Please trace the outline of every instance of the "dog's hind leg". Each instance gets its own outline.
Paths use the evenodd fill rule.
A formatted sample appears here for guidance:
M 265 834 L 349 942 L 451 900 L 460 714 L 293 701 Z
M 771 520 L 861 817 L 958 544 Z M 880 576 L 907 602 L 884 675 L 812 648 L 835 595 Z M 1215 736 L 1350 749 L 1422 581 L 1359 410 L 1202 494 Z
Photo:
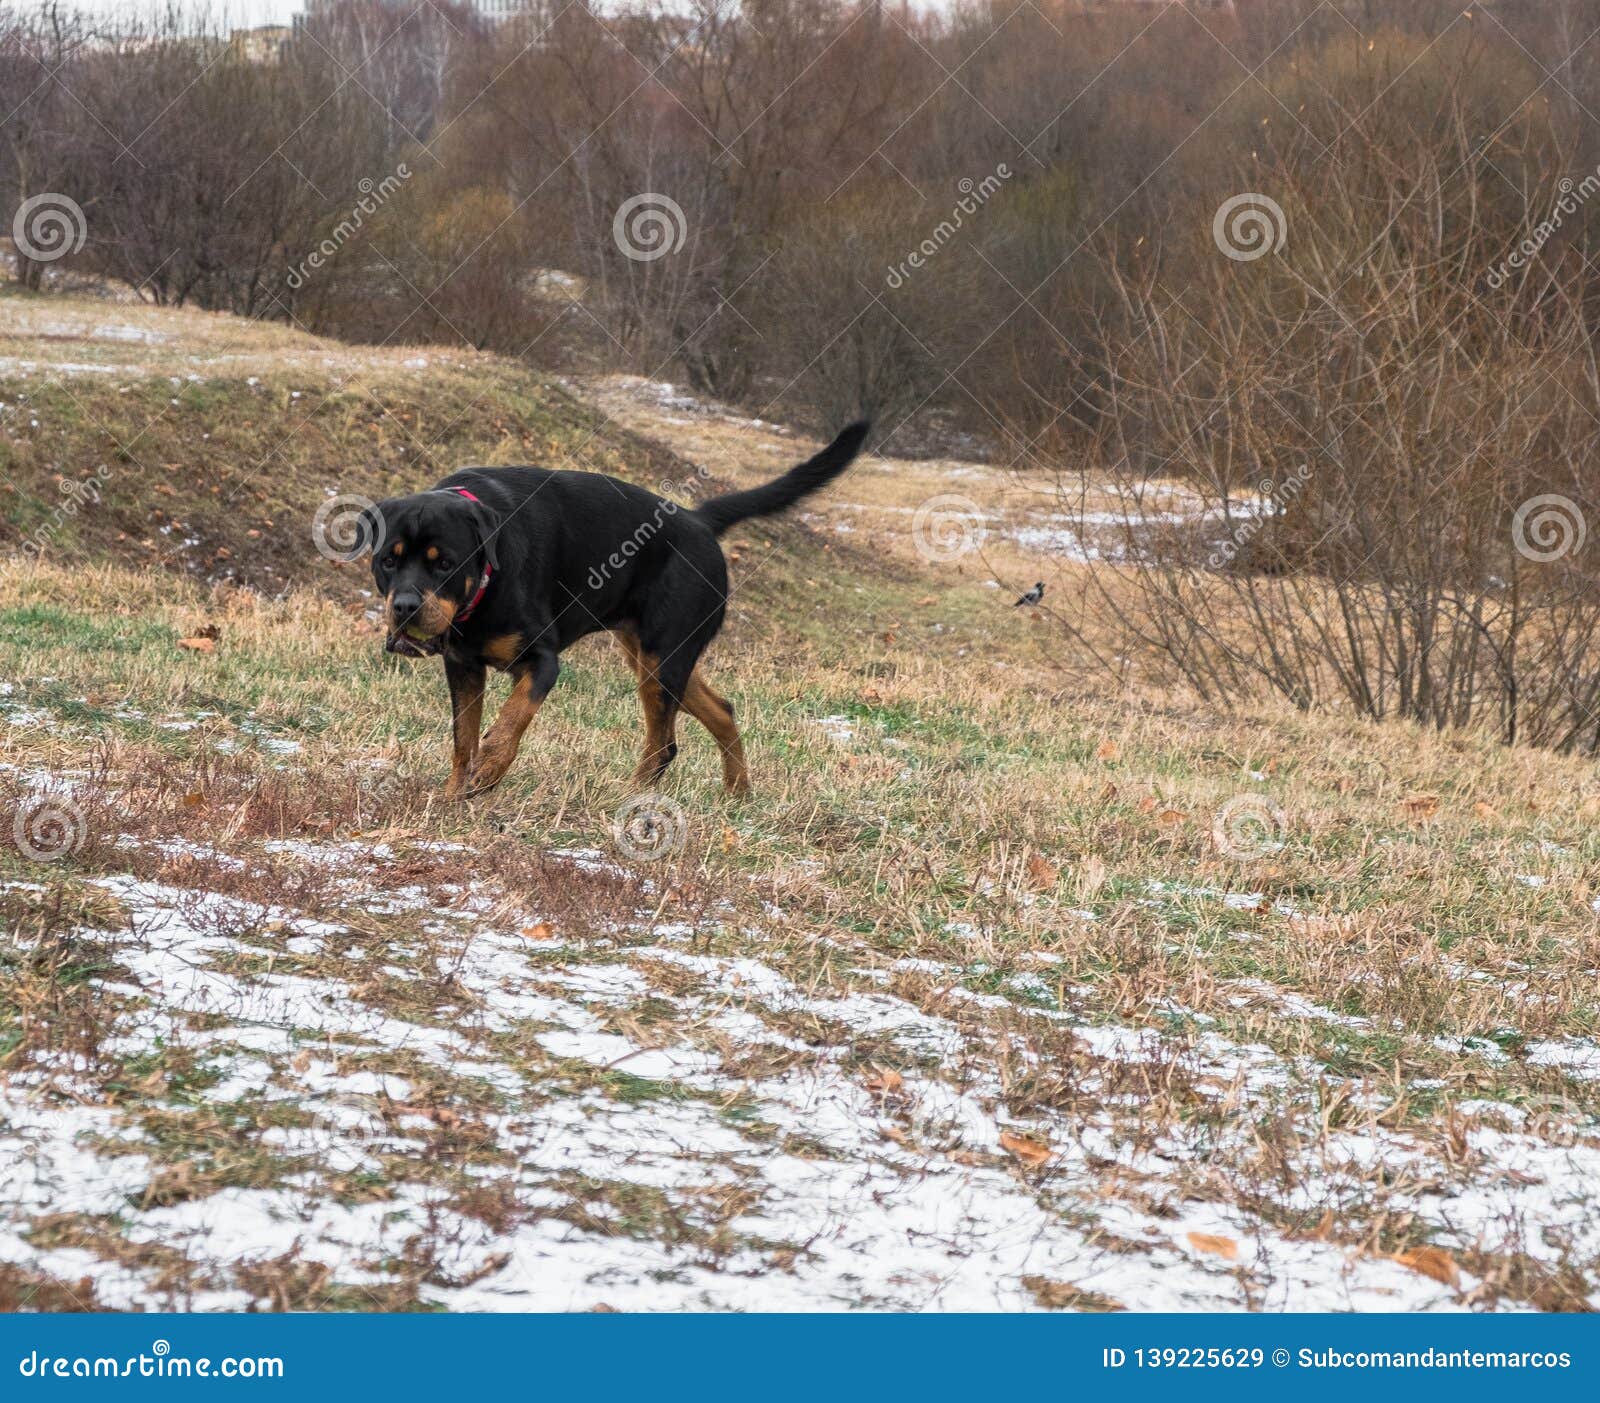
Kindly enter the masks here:
M 482 793 L 498 784 L 516 757 L 523 734 L 536 715 L 558 676 L 559 665 L 556 653 L 540 651 L 513 668 L 514 680 L 512 690 L 483 741 L 468 776 L 469 793 Z
M 453 722 L 453 752 L 451 773 L 445 792 L 447 799 L 461 798 L 466 790 L 469 773 L 479 749 L 486 671 L 482 665 L 458 664 L 446 658 L 445 670 L 451 698 Z
M 680 703 L 677 691 L 665 684 L 659 658 L 646 651 L 635 633 L 619 628 L 615 634 L 634 671 L 645 724 L 645 746 L 633 775 L 634 783 L 653 786 L 658 781 L 677 753 L 675 734 L 677 713 Z
M 728 792 L 740 795 L 748 794 L 751 787 L 739 730 L 735 722 L 732 706 L 707 684 L 701 668 L 696 667 L 691 674 L 682 699 L 683 708 L 708 730 L 721 751 L 724 786 Z

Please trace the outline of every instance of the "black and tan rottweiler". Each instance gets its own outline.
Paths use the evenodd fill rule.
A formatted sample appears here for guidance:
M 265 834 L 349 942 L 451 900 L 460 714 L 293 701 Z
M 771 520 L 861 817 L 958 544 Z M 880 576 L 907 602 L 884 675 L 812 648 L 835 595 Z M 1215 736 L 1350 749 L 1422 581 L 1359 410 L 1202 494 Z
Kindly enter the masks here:
M 780 512 L 838 476 L 857 455 L 870 426 L 861 422 L 845 430 L 822 452 L 766 485 L 716 497 L 692 510 L 633 484 L 600 474 L 526 467 L 462 468 L 426 492 L 384 500 L 367 511 L 363 538 L 374 545 L 372 572 L 386 608 L 387 651 L 410 657 L 442 655 L 452 703 L 454 745 L 449 797 L 480 793 L 498 784 L 516 757 L 521 738 L 557 679 L 560 654 L 578 639 L 601 630 L 613 632 L 633 666 L 645 720 L 645 748 L 633 777 L 644 784 L 656 781 L 676 755 L 675 726 L 680 708 L 705 725 L 720 747 L 726 789 L 747 793 L 750 781 L 732 708 L 706 681 L 697 662 L 724 622 L 729 576 L 717 537 L 741 521 Z M 513 676 L 511 695 L 480 742 L 485 679 L 489 666 Z

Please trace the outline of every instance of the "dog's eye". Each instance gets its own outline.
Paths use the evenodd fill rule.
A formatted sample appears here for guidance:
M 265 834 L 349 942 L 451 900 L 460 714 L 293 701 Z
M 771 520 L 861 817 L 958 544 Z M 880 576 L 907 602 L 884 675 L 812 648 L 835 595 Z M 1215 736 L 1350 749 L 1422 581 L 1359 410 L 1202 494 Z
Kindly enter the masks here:
M 444 573 L 448 571 L 452 568 L 452 562 L 446 557 L 440 557 L 435 564 L 436 570 L 440 573 Z
M 380 558 L 379 565 L 380 570 L 387 573 L 393 570 L 395 563 L 393 557 L 387 555 Z

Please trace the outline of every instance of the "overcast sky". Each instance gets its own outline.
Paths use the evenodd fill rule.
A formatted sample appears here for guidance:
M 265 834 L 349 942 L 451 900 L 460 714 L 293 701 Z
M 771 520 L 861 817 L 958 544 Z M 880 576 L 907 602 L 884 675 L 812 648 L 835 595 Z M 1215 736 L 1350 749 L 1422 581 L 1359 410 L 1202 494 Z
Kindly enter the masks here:
M 210 0 L 204 6 L 205 12 L 222 20 L 212 28 L 238 28 L 270 23 L 287 23 L 290 17 L 304 8 L 303 0 Z M 129 15 L 145 17 L 160 13 L 165 7 L 156 0 L 81 0 L 68 0 L 66 7 L 92 16 L 114 18 Z M 10 0 L 11 7 L 21 10 L 28 9 L 27 0 Z M 179 7 L 184 13 L 191 13 L 202 7 L 186 2 Z
M 229 28 L 245 27 L 269 23 L 287 24 L 291 16 L 305 8 L 305 0 L 179 0 L 178 8 L 187 14 L 204 8 L 207 13 L 224 17 Z M 115 17 L 128 14 L 148 16 L 165 8 L 161 0 L 64 0 L 66 7 L 96 16 Z M 0 6 L 26 10 L 31 0 L 0 0 Z

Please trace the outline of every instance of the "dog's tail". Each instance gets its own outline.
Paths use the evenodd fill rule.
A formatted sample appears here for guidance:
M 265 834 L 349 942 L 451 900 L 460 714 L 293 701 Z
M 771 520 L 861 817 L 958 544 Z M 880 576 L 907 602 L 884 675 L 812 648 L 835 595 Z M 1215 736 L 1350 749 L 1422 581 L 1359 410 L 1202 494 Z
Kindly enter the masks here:
M 868 421 L 860 421 L 846 428 L 821 452 L 776 479 L 761 486 L 712 498 L 697 509 L 696 513 L 719 536 L 736 524 L 748 519 L 775 514 L 821 488 L 844 471 L 857 455 L 870 429 Z

